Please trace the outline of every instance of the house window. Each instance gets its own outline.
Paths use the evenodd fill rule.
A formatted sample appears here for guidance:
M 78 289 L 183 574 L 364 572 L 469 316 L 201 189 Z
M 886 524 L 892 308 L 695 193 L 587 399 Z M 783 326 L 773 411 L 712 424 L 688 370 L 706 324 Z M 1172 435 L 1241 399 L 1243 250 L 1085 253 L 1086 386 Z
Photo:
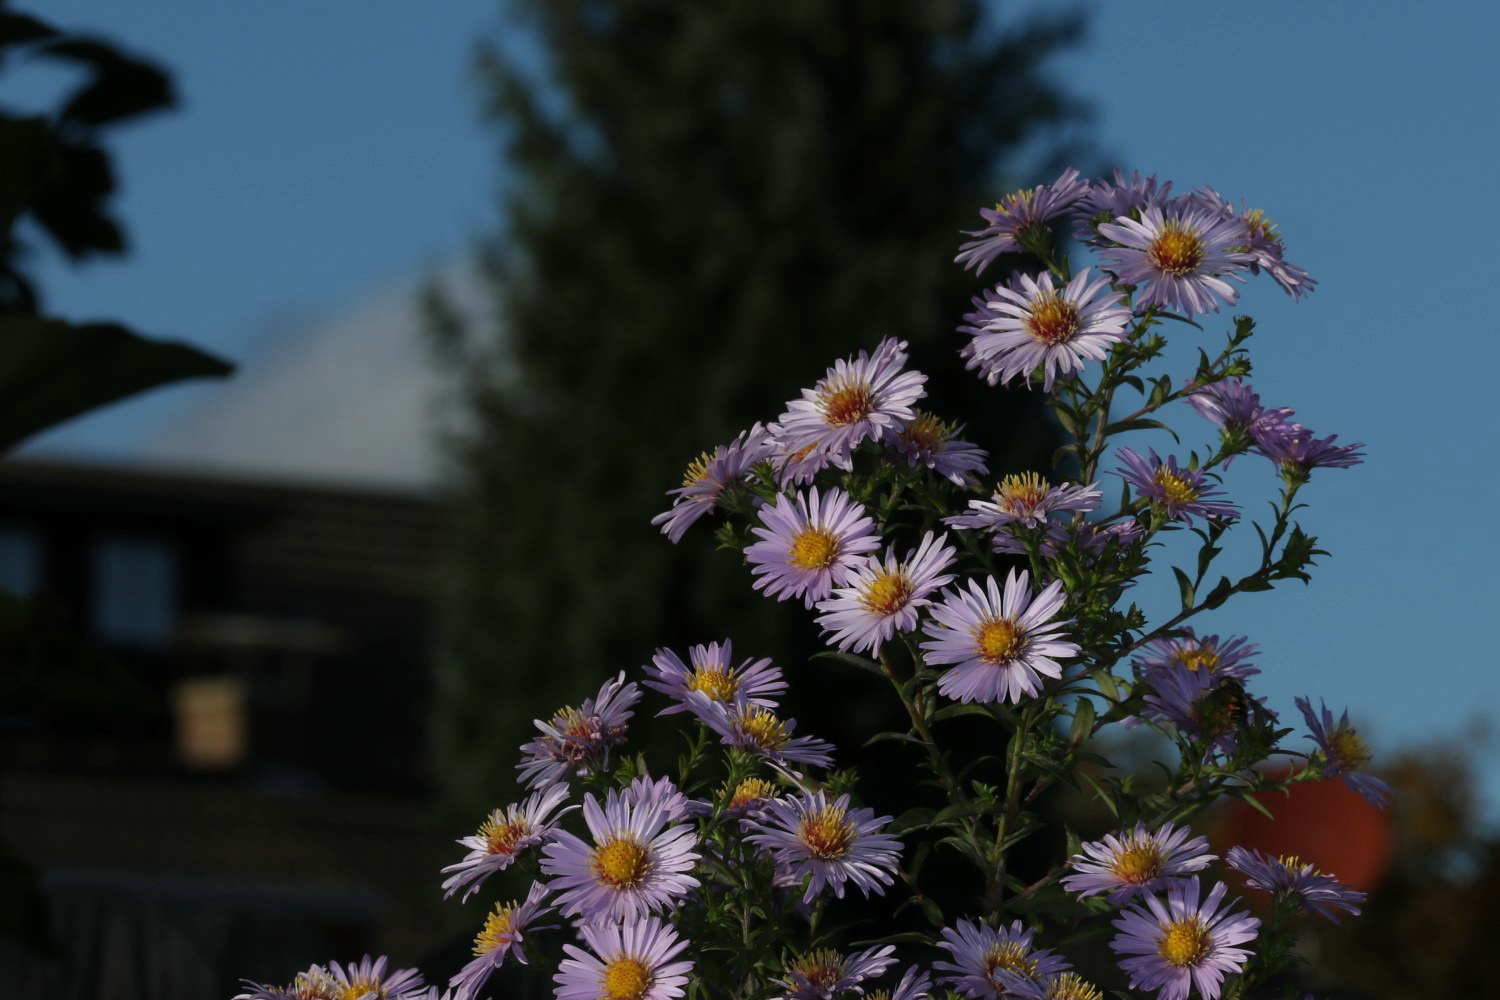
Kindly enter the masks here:
M 107 536 L 100 539 L 94 551 L 92 612 L 95 633 L 102 639 L 122 644 L 158 647 L 169 644 L 177 623 L 178 568 L 175 550 L 164 539 L 130 536 Z
M 5 525 L 0 527 L 0 589 L 16 597 L 29 597 L 41 588 L 42 547 L 38 537 L 34 531 L 26 527 Z

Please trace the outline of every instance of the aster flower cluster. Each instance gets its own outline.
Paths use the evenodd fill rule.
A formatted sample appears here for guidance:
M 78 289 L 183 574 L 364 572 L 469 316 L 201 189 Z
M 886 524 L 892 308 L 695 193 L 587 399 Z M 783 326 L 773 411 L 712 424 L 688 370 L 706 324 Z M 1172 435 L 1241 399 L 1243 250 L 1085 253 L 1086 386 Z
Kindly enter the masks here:
M 824 648 L 811 664 L 785 669 L 738 637 L 643 652 L 638 673 L 616 669 L 594 695 L 554 713 L 519 750 L 518 788 L 461 837 L 440 889 L 475 910 L 473 959 L 446 974 L 453 1000 L 504 994 L 509 965 L 538 964 L 550 971 L 558 1000 L 672 1000 L 687 996 L 798 1000 L 921 1000 L 939 993 L 983 1000 L 1101 1000 L 1105 995 L 1219 998 L 1290 983 L 1295 921 L 1358 914 L 1364 894 L 1323 871 L 1338 860 L 1272 856 L 1240 843 L 1220 857 L 1192 822 L 1215 802 L 1337 777 L 1378 805 L 1390 794 L 1347 715 L 1298 699 L 1310 746 L 1296 744 L 1256 685 L 1275 666 L 1250 639 L 1194 629 L 1233 597 L 1308 576 L 1322 550 L 1295 519 L 1315 470 L 1355 466 L 1363 452 L 1306 430 L 1288 407 L 1265 407 L 1247 380 L 1253 321 L 1238 316 L 1191 372 L 1166 371 L 1167 330 L 1199 329 L 1262 273 L 1296 300 L 1316 288 L 1265 216 L 1201 187 L 1182 196 L 1152 175 L 1087 180 L 1071 169 L 1053 182 L 1004 196 L 959 249 L 957 262 L 976 274 L 1014 264 L 961 321 L 955 354 L 984 383 L 1043 393 L 1066 442 L 1053 469 L 1000 469 L 995 476 L 894 337 L 836 360 L 769 423 L 758 423 L 694 461 L 654 523 L 672 544 L 695 544 L 709 518 L 750 594 L 819 632 Z M 897 731 L 866 735 L 913 757 L 913 773 L 859 775 L 860 751 L 800 730 L 791 705 L 809 705 L 809 670 L 837 670 L 841 686 L 883 692 L 906 718 Z M 381 961 L 312 967 L 284 987 L 248 984 L 250 1000 L 413 1000 L 426 987 L 411 969 L 389 974 Z M 1037 801 L 1050 789 L 1097 800 L 1119 821 L 1040 864 L 1046 826 Z M 1270 519 L 1249 518 L 1262 505 L 1229 494 L 1219 473 L 1246 452 L 1272 461 Z M 1124 595 L 1153 574 L 1175 581 L 1181 608 L 1156 625 Z M 1166 761 L 1149 777 L 1108 759 L 1100 733 L 1110 727 Z M 679 728 L 684 750 L 673 762 L 630 747 L 642 722 Z M 1166 419 L 1190 408 L 1218 430 L 1217 442 L 1184 443 Z M 1222 575 L 1220 558 L 1254 525 L 1247 571 Z M 1094 257 L 1078 269 L 1061 249 L 1068 230 Z M 1198 547 L 1181 565 L 1166 564 L 1165 537 Z M 955 887 L 952 864 L 971 865 L 970 882 Z M 1033 850 L 1026 866 L 1010 863 L 1023 841 Z M 1073 965 L 1107 973 L 1091 982 Z

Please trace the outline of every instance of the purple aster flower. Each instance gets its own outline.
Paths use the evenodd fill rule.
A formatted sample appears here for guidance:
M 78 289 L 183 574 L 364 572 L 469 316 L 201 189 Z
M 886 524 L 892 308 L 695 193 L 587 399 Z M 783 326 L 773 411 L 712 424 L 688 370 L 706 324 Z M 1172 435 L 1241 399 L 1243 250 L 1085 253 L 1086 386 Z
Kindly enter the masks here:
M 801 596 L 808 609 L 829 595 L 835 583 L 842 586 L 851 570 L 865 561 L 867 554 L 879 548 L 881 541 L 865 508 L 836 487 L 821 495 L 816 487 L 797 496 L 795 505 L 784 495 L 778 495 L 775 505 L 761 507 L 758 525 L 751 530 L 761 540 L 750 545 L 744 552 L 755 578 L 753 586 L 783 600 Z
M 634 921 L 649 913 L 669 908 L 701 883 L 689 873 L 698 859 L 694 829 L 686 825 L 670 826 L 667 805 L 660 801 L 634 805 L 623 795 L 611 790 L 602 808 L 591 794 L 584 797 L 583 816 L 594 841 L 592 845 L 564 830 L 554 832 L 554 839 L 543 847 L 542 871 L 556 877 L 546 888 L 558 892 L 557 904 L 562 913 L 588 924 L 624 919 Z
M 515 858 L 529 848 L 545 840 L 556 821 L 548 818 L 568 797 L 568 786 L 559 784 L 532 795 L 523 803 L 508 805 L 505 811 L 495 810 L 486 819 L 476 835 L 460 839 L 458 843 L 470 850 L 461 862 L 442 868 L 444 874 L 453 873 L 443 883 L 444 897 L 448 898 L 459 889 L 467 887 L 462 898 L 465 902 L 490 875 L 508 867 Z
M 927 974 L 919 971 L 916 967 L 910 967 L 903 974 L 894 991 L 876 990 L 868 994 L 869 1000 L 923 1000 L 930 995 L 932 988 L 931 980 Z
M 1173 670 L 1201 670 L 1217 678 L 1233 678 L 1241 681 L 1261 671 L 1248 660 L 1259 653 L 1259 647 L 1242 637 L 1230 636 L 1221 641 L 1218 635 L 1198 637 L 1191 627 L 1184 626 L 1182 637 L 1158 639 L 1148 643 L 1134 663 L 1137 675 L 1147 681 L 1158 672 Z
M 426 989 L 421 973 L 415 969 L 403 969 L 386 973 L 387 959 L 385 955 L 373 960 L 366 954 L 358 964 L 352 963 L 345 967 L 334 961 L 330 966 L 335 989 L 334 995 L 342 1000 L 417 1000 Z
M 935 416 L 919 410 L 915 418 L 895 435 L 894 442 L 897 448 L 907 458 L 909 466 L 923 465 L 960 486 L 969 485 L 977 475 L 987 474 L 986 451 L 968 442 L 957 439 L 964 426 L 944 422 Z
M 978 211 L 987 224 L 982 230 L 966 232 L 980 238 L 963 244 L 954 261 L 980 273 L 1001 254 L 1019 252 L 1025 249 L 1024 241 L 1045 233 L 1047 223 L 1087 196 L 1090 183 L 1080 180 L 1077 169 L 1069 167 L 1052 185 L 1043 185 L 1009 194 L 992 209 L 982 208 Z
M 778 484 L 784 488 L 811 484 L 818 474 L 831 465 L 832 453 L 819 442 L 806 443 L 794 448 L 788 444 L 785 430 L 778 424 L 773 424 L 770 429 L 773 436 L 773 454 L 771 460 Z
M 655 916 L 642 920 L 581 927 L 580 934 L 592 953 L 568 944 L 562 945 L 569 958 L 561 960 L 555 977 L 557 1000 L 672 1000 L 683 995 L 694 963 L 690 961 L 674 961 L 690 943 L 679 938 L 674 928 Z
M 1135 487 L 1137 495 L 1160 507 L 1169 519 L 1179 519 L 1191 525 L 1194 517 L 1217 518 L 1233 518 L 1239 514 L 1234 504 L 1213 499 L 1225 495 L 1211 485 L 1202 470 L 1178 466 L 1174 456 L 1162 461 L 1152 449 L 1148 460 L 1129 448 L 1121 448 L 1119 455 L 1127 464 L 1115 473 Z
M 931 603 L 928 596 L 955 578 L 947 570 L 954 561 L 956 550 L 929 531 L 915 551 L 904 560 L 896 560 L 893 546 L 888 550 L 884 562 L 873 556 L 849 574 L 846 587 L 835 590 L 833 598 L 817 605 L 822 614 L 816 619 L 840 650 L 871 651 L 878 654 L 881 645 L 898 631 L 911 632 L 917 625 L 917 609 Z
M 1039 980 L 1013 972 L 1002 970 L 997 974 L 1007 993 L 1021 1000 L 1103 1000 L 1103 996 L 1097 987 L 1073 972 L 1067 972 L 1046 977 Z
M 832 762 L 832 744 L 813 737 L 793 737 L 796 724 L 794 719 L 782 719 L 772 709 L 751 703 L 741 694 L 728 704 L 714 701 L 701 692 L 689 693 L 687 701 L 689 709 L 720 736 L 722 744 L 748 750 L 764 757 L 774 765 L 785 769 L 796 763 L 828 768 Z
M 625 802 L 638 810 L 650 807 L 660 807 L 665 814 L 669 823 L 677 823 L 703 811 L 704 804 L 690 799 L 667 777 L 655 779 L 643 775 L 636 778 L 621 790 L 621 795 Z
M 1067 599 L 1060 581 L 1054 581 L 1033 598 L 1027 571 L 1010 571 L 1002 594 L 996 578 L 988 577 L 984 588 L 971 579 L 966 592 L 962 587 L 944 594 L 943 602 L 932 606 L 926 632 L 931 641 L 921 643 L 928 664 L 956 664 L 940 676 L 937 687 L 942 695 L 964 702 L 999 703 L 1038 695 L 1045 677 L 1060 678 L 1063 669 L 1053 657 L 1076 657 L 1080 646 L 1065 639 L 1060 631 L 1070 621 L 1052 621 Z
M 1006 384 L 1019 377 L 1027 380 L 1041 367 L 1044 391 L 1050 391 L 1056 377 L 1081 370 L 1086 360 L 1103 360 L 1112 344 L 1126 339 L 1132 311 L 1118 304 L 1119 294 L 1110 290 L 1110 277 L 1097 276 L 1090 267 L 1073 277 L 1064 289 L 1054 288 L 1050 274 L 1043 272 L 1034 278 L 1023 274 L 1016 277 L 1011 286 L 997 285 L 984 309 L 991 317 L 962 349 L 967 368 L 977 369 L 990 385 Z M 959 327 L 962 332 L 973 332 L 972 326 Z
M 291 983 L 284 987 L 262 984 L 247 980 L 242 981 L 246 991 L 235 996 L 234 1000 L 341 1000 L 342 988 L 335 981 L 332 973 L 322 966 L 315 964 L 305 971 L 297 973 Z
M 475 958 L 465 965 L 450 981 L 449 986 L 456 989 L 461 1000 L 475 997 L 493 972 L 512 956 L 521 964 L 528 964 L 522 946 L 525 935 L 535 920 L 549 912 L 552 908 L 542 905 L 549 891 L 544 885 L 533 883 L 524 902 L 497 904 L 487 917 L 484 925 L 476 937 L 473 950 Z
M 863 982 L 879 975 L 897 960 L 891 957 L 895 947 L 887 945 L 857 953 L 846 958 L 831 950 L 822 949 L 800 956 L 787 966 L 782 976 L 773 980 L 785 989 L 779 996 L 783 1000 L 830 1000 L 839 994 L 851 991 L 864 994 Z
M 686 697 L 690 692 L 700 691 L 713 700 L 726 703 L 743 690 L 750 703 L 775 707 L 777 699 L 787 688 L 780 671 L 768 657 L 755 661 L 747 659 L 737 667 L 732 666 L 732 641 L 727 639 L 721 644 L 717 642 L 689 647 L 690 668 L 671 650 L 659 647 L 650 664 L 644 668 L 647 674 L 646 686 L 675 699 L 676 703 L 657 713 L 662 716 L 687 711 Z
M 1300 697 L 1294 700 L 1311 731 L 1311 736 L 1325 755 L 1323 778 L 1341 775 L 1347 785 L 1376 807 L 1383 807 L 1393 791 L 1383 779 L 1361 771 L 1372 755 L 1349 721 L 1347 709 L 1336 722 L 1330 710 L 1320 700 L 1320 714 L 1314 714 L 1309 699 Z
M 1195 410 L 1213 425 L 1230 432 L 1248 431 L 1258 426 L 1273 426 L 1284 422 L 1295 413 L 1289 407 L 1265 408 L 1249 383 L 1240 378 L 1232 378 L 1211 383 L 1195 390 L 1186 397 Z
M 1129 956 L 1120 961 L 1120 967 L 1129 974 L 1131 989 L 1159 990 L 1159 1000 L 1185 1000 L 1194 985 L 1204 1000 L 1217 1000 L 1225 974 L 1241 971 L 1252 952 L 1236 946 L 1255 939 L 1261 921 L 1222 905 L 1227 887 L 1222 883 L 1216 884 L 1201 905 L 1198 877 L 1169 884 L 1165 902 L 1154 896 L 1146 896 L 1122 912 L 1113 925 L 1122 932 L 1110 943 L 1115 952 Z
M 1128 181 L 1120 169 L 1115 168 L 1113 181 L 1094 181 L 1082 206 L 1088 217 L 1107 216 L 1112 219 L 1123 216 L 1134 217 L 1149 207 L 1161 207 L 1168 199 L 1172 185 L 1171 180 L 1159 185 L 1155 173 L 1142 180 L 1138 171 L 1133 170 Z M 1094 235 L 1092 225 L 1078 235 L 1083 240 Z
M 903 370 L 907 360 L 906 343 L 887 337 L 871 356 L 862 351 L 853 359 L 839 360 L 813 388 L 803 390 L 803 398 L 789 402 L 779 421 L 779 444 L 793 455 L 808 447 L 825 452 L 830 463 L 849 471 L 852 467 L 852 452 L 863 440 L 881 440 L 892 436 L 916 416 L 912 404 L 925 396 L 926 376 L 919 372 Z
M 952 928 L 943 928 L 936 946 L 949 952 L 952 962 L 934 962 L 932 968 L 952 973 L 939 978 L 965 996 L 987 1000 L 1013 995 L 1002 978 L 1007 973 L 1038 979 L 1058 974 L 1068 969 L 1068 963 L 1048 949 L 1036 949 L 1032 945 L 1035 932 L 1017 920 L 1008 928 L 993 928 L 975 921 L 961 921 Z
M 1306 270 L 1285 260 L 1284 244 L 1275 224 L 1259 209 L 1243 211 L 1240 217 L 1247 229 L 1246 248 L 1253 256 L 1248 268 L 1256 275 L 1263 269 L 1295 300 L 1311 293 L 1318 283 Z
M 1069 863 L 1076 873 L 1063 879 L 1062 886 L 1082 898 L 1104 892 L 1109 892 L 1109 902 L 1117 904 L 1165 887 L 1180 877 L 1204 869 L 1216 856 L 1209 852 L 1206 837 L 1192 837 L 1189 829 L 1168 824 L 1154 831 L 1148 831 L 1143 823 L 1138 822 L 1134 829 L 1118 837 L 1108 833 L 1101 840 L 1082 844 L 1082 853 L 1073 855 Z
M 640 690 L 634 682 L 626 683 L 623 670 L 617 677 L 605 683 L 595 697 L 584 701 L 578 708 L 568 707 L 559 710 L 549 722 L 533 720 L 541 735 L 521 747 L 522 760 L 518 765 L 520 781 L 529 789 L 542 790 L 566 780 L 570 770 L 582 774 L 607 765 L 610 749 L 624 741 L 627 722 L 633 714 L 633 707 L 640 697 Z
M 1219 310 L 1220 302 L 1233 305 L 1239 293 L 1224 277 L 1237 278 L 1253 257 L 1238 248 L 1244 244 L 1244 224 L 1193 206 L 1177 210 L 1148 205 L 1138 220 L 1124 216 L 1098 227 L 1100 233 L 1121 246 L 1105 249 L 1101 255 L 1117 271 L 1119 283 L 1143 286 L 1135 302 L 1137 310 L 1158 306 L 1190 316 Z
M 1316 915 L 1338 924 L 1337 908 L 1357 916 L 1366 898 L 1364 893 L 1356 890 L 1317 870 L 1315 866 L 1294 856 L 1274 858 L 1264 853 L 1237 846 L 1229 848 L 1226 859 L 1229 867 L 1245 876 L 1247 886 L 1273 895 L 1279 900 L 1295 901 Z
M 651 523 L 660 526 L 663 534 L 675 545 L 693 523 L 713 509 L 726 489 L 743 479 L 756 463 L 772 456 L 773 444 L 769 431 L 757 422 L 749 431 L 743 432 L 729 445 L 720 445 L 710 452 L 705 452 L 688 466 L 681 487 L 668 491 L 668 495 L 674 497 L 671 508 L 653 517 Z
M 892 884 L 903 846 L 897 838 L 877 832 L 892 820 L 889 816 L 876 817 L 870 808 L 849 809 L 849 796 L 843 795 L 829 803 L 823 791 L 771 801 L 751 827 L 756 831 L 746 836 L 749 841 L 770 851 L 778 869 L 799 881 L 805 876 L 811 876 L 802 900 L 809 903 L 828 885 L 837 899 L 843 897 L 845 881 L 854 884 L 867 898 L 872 892 L 883 895 L 883 886 Z
M 1320 467 L 1348 468 L 1361 463 L 1364 457 L 1363 443 L 1341 446 L 1335 445 L 1337 434 L 1321 439 L 1316 438 L 1313 431 L 1297 423 L 1276 421 L 1260 423 L 1251 427 L 1251 433 L 1256 443 L 1256 451 L 1265 456 L 1284 471 L 1304 475 L 1311 469 Z
M 971 513 L 944 518 L 944 523 L 954 527 L 976 529 L 992 529 L 1013 523 L 1034 527 L 1042 525 L 1051 513 L 1090 511 L 1096 509 L 1102 496 L 1095 483 L 1087 486 L 1069 484 L 1053 487 L 1035 471 L 1006 477 L 999 482 L 991 500 L 970 500 L 968 505 Z

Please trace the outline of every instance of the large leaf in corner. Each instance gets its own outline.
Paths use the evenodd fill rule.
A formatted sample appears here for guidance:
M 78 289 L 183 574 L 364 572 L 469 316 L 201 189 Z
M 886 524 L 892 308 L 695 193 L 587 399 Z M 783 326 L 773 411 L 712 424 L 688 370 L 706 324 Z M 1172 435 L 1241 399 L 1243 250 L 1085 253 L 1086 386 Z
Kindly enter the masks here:
M 23 316 L 0 317 L 0 453 L 4 453 L 26 437 L 89 410 L 161 385 L 189 378 L 227 376 L 234 366 L 185 344 L 147 339 L 117 324 L 72 325 L 63 321 Z

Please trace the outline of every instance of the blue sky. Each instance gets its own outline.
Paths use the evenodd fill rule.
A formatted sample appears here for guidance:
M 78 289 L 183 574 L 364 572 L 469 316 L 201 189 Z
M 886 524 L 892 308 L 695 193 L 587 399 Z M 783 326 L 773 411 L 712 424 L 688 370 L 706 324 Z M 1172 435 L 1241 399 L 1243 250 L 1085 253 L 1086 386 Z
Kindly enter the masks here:
M 1240 308 L 1259 319 L 1254 383 L 1268 404 L 1292 406 L 1308 426 L 1368 444 L 1366 465 L 1317 477 L 1305 525 L 1334 553 L 1311 586 L 1246 597 L 1209 620 L 1210 631 L 1247 633 L 1263 646 L 1261 689 L 1284 714 L 1302 692 L 1350 706 L 1381 748 L 1453 734 L 1500 703 L 1500 680 L 1488 616 L 1500 546 L 1485 520 L 1500 492 L 1494 431 L 1484 423 L 1498 349 L 1488 262 L 1491 186 L 1500 143 L 1490 106 L 1499 90 L 1500 6 L 1476 3 L 1246 4 L 1099 3 L 1087 45 L 1054 64 L 1066 85 L 1095 106 L 1098 143 L 1123 165 L 1174 178 L 1180 191 L 1202 183 L 1267 210 L 1280 224 L 1291 258 L 1319 278 L 1318 292 L 1295 305 L 1266 280 L 1250 285 Z M 185 110 L 129 130 L 116 145 L 135 250 L 128 260 L 75 270 L 48 264 L 41 275 L 55 310 L 74 317 L 123 317 L 141 329 L 191 340 L 247 362 L 246 377 L 293 332 L 452 259 L 495 222 L 495 148 L 481 125 L 468 65 L 476 36 L 502 23 L 493 0 L 451 0 L 435 5 L 367 1 L 352 18 L 346 5 L 271 2 L 243 5 L 164 0 L 142 5 L 75 0 L 60 17 L 117 37 L 174 69 Z M 49 448 L 126 457 L 208 388 L 174 389 L 78 423 L 43 443 Z M 1231 485 L 1265 484 L 1259 463 L 1246 458 Z M 34 72 L 7 96 L 43 90 L 52 79 Z M 1144 587 L 1141 599 L 1163 608 L 1175 594 Z M 1500 802 L 1500 769 L 1491 769 L 1489 801 Z

